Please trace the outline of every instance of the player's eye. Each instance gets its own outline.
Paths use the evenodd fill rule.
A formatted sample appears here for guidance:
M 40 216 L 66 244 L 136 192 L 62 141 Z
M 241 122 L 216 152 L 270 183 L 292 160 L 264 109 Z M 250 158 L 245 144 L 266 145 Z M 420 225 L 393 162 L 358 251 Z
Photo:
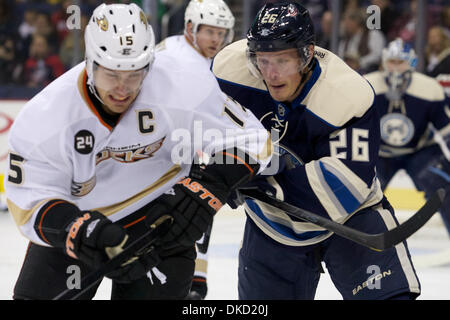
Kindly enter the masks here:
M 118 78 L 118 75 L 115 73 L 106 73 L 106 76 L 109 78 L 114 78 L 114 79 Z

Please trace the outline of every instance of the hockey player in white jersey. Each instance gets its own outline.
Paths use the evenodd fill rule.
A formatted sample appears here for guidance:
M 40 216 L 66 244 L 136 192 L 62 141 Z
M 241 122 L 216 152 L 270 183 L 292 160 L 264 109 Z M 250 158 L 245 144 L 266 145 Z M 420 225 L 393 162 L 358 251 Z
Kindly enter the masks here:
M 14 299 L 51 299 L 67 288 L 68 266 L 78 266 L 82 277 L 96 269 L 146 231 L 153 222 L 168 213 L 174 218 L 171 228 L 158 242 L 158 247 L 150 253 L 130 262 L 107 275 L 113 279 L 111 299 L 183 299 L 188 294 L 192 279 L 196 254 L 194 244 L 201 236 L 232 190 L 262 170 L 270 160 L 271 150 L 267 132 L 256 118 L 221 92 L 211 73 L 194 73 L 169 57 L 155 57 L 153 32 L 142 10 L 134 4 L 102 5 L 95 9 L 85 32 L 86 61 L 76 66 L 48 86 L 26 104 L 13 124 L 9 138 L 9 167 L 4 179 L 9 209 L 22 234 L 31 241 L 14 292 Z M 210 155 L 211 160 L 203 163 L 193 162 L 195 153 Z M 91 299 L 95 294 L 98 284 L 81 295 L 80 299 Z
M 194 72 L 210 72 L 211 61 L 218 51 L 233 40 L 233 30 L 235 19 L 231 11 L 225 2 L 221 0 L 191 0 L 188 5 L 185 11 L 184 24 L 184 34 L 168 37 L 158 44 L 156 48 L 157 56 L 168 56 L 174 60 L 179 60 L 184 64 L 191 67 Z M 207 231 L 197 244 L 197 253 L 196 266 L 191 291 L 187 299 L 204 299 L 207 293 L 207 276 L 208 256 L 207 251 L 209 244 L 210 234 L 212 227 L 211 223 Z

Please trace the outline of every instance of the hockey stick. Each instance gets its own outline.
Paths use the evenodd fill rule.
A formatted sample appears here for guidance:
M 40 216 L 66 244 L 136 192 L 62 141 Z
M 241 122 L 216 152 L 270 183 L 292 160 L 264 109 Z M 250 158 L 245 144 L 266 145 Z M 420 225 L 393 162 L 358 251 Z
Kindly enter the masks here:
M 377 251 L 381 251 L 392 247 L 406 239 L 422 227 L 440 207 L 445 196 L 445 190 L 441 188 L 437 190 L 433 196 L 425 203 L 425 205 L 404 223 L 386 232 L 375 234 L 370 234 L 362 232 L 352 228 L 303 209 L 296 207 L 266 194 L 256 189 L 239 189 L 239 192 L 245 196 L 261 201 L 273 207 L 283 210 L 289 215 L 317 225 L 335 233 L 340 236 Z
M 433 136 L 435 141 L 439 146 L 447 161 L 450 162 L 450 151 L 443 137 L 439 131 L 430 123 L 429 126 L 430 130 L 433 132 Z
M 208 227 L 203 236 L 202 242 L 197 242 L 196 245 L 199 252 L 203 254 L 206 254 L 208 249 L 210 240 L 213 222 L 211 222 Z
M 148 253 L 154 249 L 154 243 L 159 237 L 167 232 L 173 220 L 172 216 L 164 215 L 159 218 L 151 225 L 149 230 L 133 242 L 117 255 L 112 258 L 96 270 L 90 273 L 81 279 L 80 290 L 68 289 L 65 290 L 52 299 L 55 300 L 69 299 L 74 300 L 91 288 L 100 281 L 101 281 L 106 274 L 115 270 L 125 263 L 134 258 Z

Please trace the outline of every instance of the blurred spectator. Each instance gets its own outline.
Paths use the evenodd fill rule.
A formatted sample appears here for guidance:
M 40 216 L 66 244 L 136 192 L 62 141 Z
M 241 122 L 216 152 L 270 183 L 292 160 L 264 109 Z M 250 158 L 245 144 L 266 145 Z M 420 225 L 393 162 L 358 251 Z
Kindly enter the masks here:
M 443 27 L 448 37 L 450 37 L 450 5 L 444 7 L 441 13 L 441 24 Z
M 19 34 L 22 39 L 25 39 L 29 37 L 34 33 L 36 29 L 35 24 L 37 13 L 36 9 L 31 8 L 27 8 L 24 13 L 24 17 L 22 22 L 19 26 Z
M 381 30 L 388 42 L 395 39 L 389 38 L 394 22 L 398 18 L 399 14 L 396 10 L 394 4 L 389 0 L 371 0 L 372 5 L 376 5 L 380 8 L 381 18 Z
M 66 20 L 68 16 L 67 12 L 67 8 L 71 5 L 72 5 L 73 0 L 65 0 L 60 3 L 58 10 L 57 10 L 52 13 L 50 18 L 51 22 L 55 28 L 59 43 L 62 43 L 67 35 L 69 31 L 66 24 Z
M 24 83 L 27 87 L 36 88 L 42 88 L 49 84 L 52 81 L 64 73 L 64 67 L 59 57 L 51 52 L 47 39 L 42 34 L 34 34 L 30 47 L 29 57 L 25 64 L 23 76 L 24 78 Z
M 417 0 L 411 0 L 407 9 L 400 17 L 396 19 L 389 33 L 388 38 L 393 39 L 399 37 L 405 42 L 414 47 L 415 41 L 416 32 L 417 14 Z M 427 26 L 427 31 L 428 28 L 434 20 L 432 11 L 428 8 L 426 16 Z
M 44 12 L 39 12 L 36 17 L 35 26 L 36 29 L 34 34 L 38 34 L 44 36 L 47 40 L 48 44 L 50 48 L 53 52 L 57 52 L 59 49 L 59 40 L 55 28 L 52 24 L 51 20 L 50 15 Z
M 380 64 L 382 51 L 385 45 L 385 38 L 381 31 L 377 30 L 369 30 L 365 24 L 365 16 L 361 10 L 350 10 L 346 12 L 345 11 L 342 23 L 343 29 L 343 33 L 342 38 L 339 42 L 338 51 L 338 55 L 345 60 L 346 58 L 357 59 L 358 68 L 354 69 L 362 73 L 366 73 L 377 70 Z
M 318 46 L 329 50 L 331 46 L 332 24 L 332 15 L 331 11 L 325 11 L 322 16 L 321 19 L 320 28 L 316 33 L 316 43 Z
M 344 13 L 352 11 L 361 9 L 360 5 L 358 0 L 343 0 L 342 3 L 342 13 Z
M 410 4 L 410 10 L 403 15 L 398 21 L 398 26 L 393 30 L 394 34 L 394 38 L 399 37 L 409 44 L 414 45 L 415 36 L 416 30 L 415 31 L 416 24 L 417 4 L 417 0 L 412 0 Z
M 446 9 L 450 9 L 450 1 L 448 0 L 428 0 L 426 1 L 427 5 L 427 19 L 429 19 L 428 24 L 429 27 L 436 25 L 444 25 L 444 23 L 447 23 L 447 25 L 450 25 L 450 21 L 443 19 L 446 13 L 445 14 Z M 448 19 L 450 19 L 450 16 L 447 16 Z
M 444 28 L 439 26 L 435 26 L 429 29 L 427 46 L 425 51 L 427 64 L 426 69 L 426 74 L 437 79 L 444 87 L 446 94 L 450 96 L 450 39 L 445 32 Z
M 15 23 L 13 17 L 13 12 L 11 4 L 7 2 L 9 1 L 4 0 L 0 0 L 0 34 L 10 34 L 12 30 L 15 30 Z
M 15 46 L 16 42 L 13 36 L 3 35 L 0 34 L 0 85 L 8 85 L 13 83 L 17 81 L 22 67 L 16 53 L 16 48 Z
M 66 69 L 69 69 L 77 63 L 82 61 L 84 57 L 85 47 L 85 42 L 83 37 L 85 28 L 88 22 L 89 17 L 85 15 L 81 15 L 80 21 L 81 25 L 81 31 L 79 35 L 78 43 L 75 44 L 75 33 L 72 29 L 65 38 L 60 47 L 59 56 Z M 82 53 L 80 61 L 74 61 L 74 49 L 77 45 L 80 53 Z
M 321 18 L 325 12 L 329 10 L 329 0 L 303 0 L 299 1 L 295 1 L 303 5 L 308 10 L 314 24 L 314 27 L 316 31 L 320 30 L 321 28 Z

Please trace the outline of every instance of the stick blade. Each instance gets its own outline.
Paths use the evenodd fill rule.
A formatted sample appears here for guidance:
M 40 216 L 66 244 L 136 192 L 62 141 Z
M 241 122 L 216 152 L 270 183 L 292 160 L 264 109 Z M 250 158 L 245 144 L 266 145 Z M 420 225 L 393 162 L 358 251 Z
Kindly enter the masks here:
M 382 249 L 390 248 L 405 240 L 409 237 L 416 232 L 427 223 L 430 218 L 438 211 L 441 206 L 446 195 L 446 190 L 440 187 L 433 195 L 414 215 L 394 229 L 385 233 L 383 238 Z

